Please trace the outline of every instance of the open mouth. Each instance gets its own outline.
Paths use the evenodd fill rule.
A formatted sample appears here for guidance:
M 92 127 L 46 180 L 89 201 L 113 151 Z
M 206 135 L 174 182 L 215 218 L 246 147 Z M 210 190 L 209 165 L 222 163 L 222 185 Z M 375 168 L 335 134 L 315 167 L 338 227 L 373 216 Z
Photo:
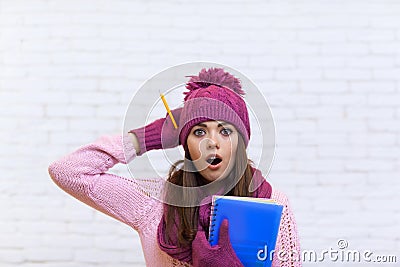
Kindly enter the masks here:
M 223 162 L 221 161 L 223 160 L 218 157 L 211 157 L 205 161 L 208 161 L 206 162 L 212 165 L 217 165 L 221 162 Z

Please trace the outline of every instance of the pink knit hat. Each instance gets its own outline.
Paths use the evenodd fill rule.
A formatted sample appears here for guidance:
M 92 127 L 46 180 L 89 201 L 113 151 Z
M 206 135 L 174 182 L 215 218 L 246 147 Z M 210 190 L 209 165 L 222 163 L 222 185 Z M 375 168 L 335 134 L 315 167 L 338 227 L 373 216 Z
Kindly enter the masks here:
M 199 76 L 192 76 L 186 86 L 189 91 L 185 92 L 184 105 L 179 122 L 179 128 L 180 132 L 179 139 L 182 146 L 185 146 L 187 138 L 193 126 L 202 122 L 212 120 L 225 121 L 234 125 L 241 134 L 247 147 L 250 137 L 250 126 L 248 113 L 246 104 L 243 98 L 245 94 L 241 87 L 239 79 L 220 68 L 201 69 Z

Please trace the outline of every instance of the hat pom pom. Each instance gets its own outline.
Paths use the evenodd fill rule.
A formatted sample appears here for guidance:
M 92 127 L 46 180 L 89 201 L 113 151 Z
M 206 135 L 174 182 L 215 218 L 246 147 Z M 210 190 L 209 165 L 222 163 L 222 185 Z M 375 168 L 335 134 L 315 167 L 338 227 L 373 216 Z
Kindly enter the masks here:
M 199 76 L 187 76 L 191 78 L 185 87 L 190 90 L 184 93 L 185 95 L 185 101 L 193 91 L 202 88 L 206 88 L 211 85 L 216 85 L 222 87 L 228 88 L 240 95 L 244 97 L 245 93 L 242 89 L 241 85 L 240 80 L 229 73 L 224 71 L 222 68 L 211 68 L 207 70 L 205 68 L 200 71 Z

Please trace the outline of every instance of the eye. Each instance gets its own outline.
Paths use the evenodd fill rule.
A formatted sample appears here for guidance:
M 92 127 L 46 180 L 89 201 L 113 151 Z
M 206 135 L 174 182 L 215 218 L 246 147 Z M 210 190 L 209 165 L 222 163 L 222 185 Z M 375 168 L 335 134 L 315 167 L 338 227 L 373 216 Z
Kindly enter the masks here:
M 233 131 L 229 128 L 224 128 L 221 130 L 221 134 L 225 136 L 229 136 Z
M 193 132 L 194 135 L 197 136 L 202 136 L 206 133 L 205 132 L 204 130 L 199 128 L 200 129 L 195 129 Z

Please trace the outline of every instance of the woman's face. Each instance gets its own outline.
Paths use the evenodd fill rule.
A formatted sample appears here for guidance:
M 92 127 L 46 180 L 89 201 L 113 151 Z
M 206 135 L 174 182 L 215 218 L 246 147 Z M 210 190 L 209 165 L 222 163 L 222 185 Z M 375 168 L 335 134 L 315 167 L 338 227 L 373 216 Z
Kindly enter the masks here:
M 193 162 L 198 172 L 209 182 L 215 181 L 217 179 L 225 178 L 232 170 L 235 163 L 235 159 L 238 141 L 238 132 L 234 126 L 228 123 L 221 121 L 207 121 L 198 124 L 193 127 L 188 135 L 187 142 L 188 149 Z

